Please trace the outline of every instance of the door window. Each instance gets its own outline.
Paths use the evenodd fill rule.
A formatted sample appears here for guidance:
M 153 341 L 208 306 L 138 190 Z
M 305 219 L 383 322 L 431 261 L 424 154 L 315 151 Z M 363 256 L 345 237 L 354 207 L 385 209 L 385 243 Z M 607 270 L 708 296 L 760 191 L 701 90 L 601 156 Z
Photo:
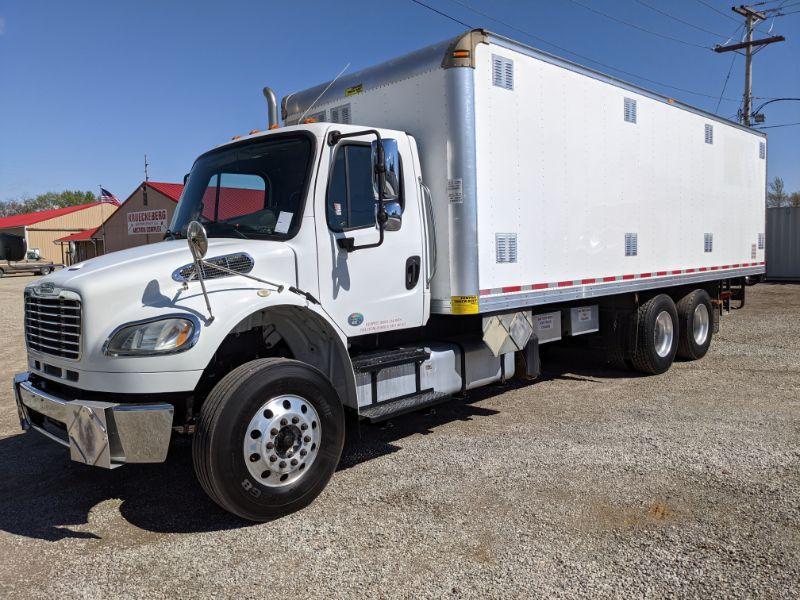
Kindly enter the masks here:
M 327 197 L 327 217 L 329 226 L 334 232 L 374 226 L 376 222 L 376 197 L 373 182 L 373 170 L 371 146 L 361 144 L 349 144 L 341 146 L 337 149 L 331 174 Z

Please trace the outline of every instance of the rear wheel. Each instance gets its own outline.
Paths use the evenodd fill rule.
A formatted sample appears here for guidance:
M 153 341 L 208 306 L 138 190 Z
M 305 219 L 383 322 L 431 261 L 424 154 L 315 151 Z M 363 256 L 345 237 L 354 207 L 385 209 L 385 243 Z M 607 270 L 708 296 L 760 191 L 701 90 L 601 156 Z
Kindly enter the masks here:
M 252 361 L 233 370 L 217 384 L 204 403 L 193 442 L 194 469 L 203 489 L 221 507 L 243 518 L 255 521 L 266 521 L 303 508 L 319 495 L 333 474 L 340 457 L 344 440 L 344 412 L 336 392 L 323 374 L 307 364 L 288 359 L 272 358 Z
M 44 267 L 40 270 L 40 274 L 43 276 L 48 275 L 51 271 L 52 269 L 49 267 Z
M 669 296 L 662 294 L 649 300 L 638 308 L 636 314 L 636 345 L 631 361 L 633 368 L 638 371 L 651 374 L 659 374 L 668 370 L 673 362 L 677 351 L 678 339 L 678 319 L 676 307 L 673 301 Z
M 685 296 L 678 302 L 677 307 L 679 323 L 679 342 L 677 355 L 684 359 L 695 360 L 702 358 L 707 352 L 710 346 L 713 333 L 713 309 L 710 296 L 705 290 L 698 289 Z

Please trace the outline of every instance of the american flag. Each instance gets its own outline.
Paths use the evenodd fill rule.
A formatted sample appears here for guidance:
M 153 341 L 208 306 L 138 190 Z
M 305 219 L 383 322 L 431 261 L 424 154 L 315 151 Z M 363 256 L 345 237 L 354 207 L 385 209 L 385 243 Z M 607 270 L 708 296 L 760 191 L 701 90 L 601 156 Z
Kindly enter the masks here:
M 118 203 L 117 198 L 110 192 L 104 188 L 101 187 L 101 191 L 100 200 L 102 202 L 111 202 Z

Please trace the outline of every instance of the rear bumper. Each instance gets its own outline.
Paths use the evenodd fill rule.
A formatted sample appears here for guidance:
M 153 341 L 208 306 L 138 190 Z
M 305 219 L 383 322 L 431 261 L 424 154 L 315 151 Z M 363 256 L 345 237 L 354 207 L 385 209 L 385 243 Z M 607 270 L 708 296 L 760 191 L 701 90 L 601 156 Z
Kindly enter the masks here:
M 69 448 L 71 459 L 85 464 L 111 469 L 126 463 L 153 463 L 162 462 L 166 459 L 172 428 L 174 408 L 171 404 L 161 403 L 128 404 L 60 398 L 37 387 L 29 379 L 29 373 L 22 373 L 14 377 L 14 391 L 22 430 L 34 429 L 54 441 Z M 44 424 L 49 421 L 64 428 L 64 439 L 46 429 Z

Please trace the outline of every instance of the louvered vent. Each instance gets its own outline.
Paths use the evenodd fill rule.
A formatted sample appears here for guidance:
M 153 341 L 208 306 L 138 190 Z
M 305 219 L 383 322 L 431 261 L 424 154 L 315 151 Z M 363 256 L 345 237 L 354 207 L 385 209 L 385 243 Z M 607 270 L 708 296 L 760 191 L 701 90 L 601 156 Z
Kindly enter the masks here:
M 211 265 L 205 264 L 201 265 L 202 273 L 204 279 L 212 279 L 231 276 L 231 274 L 216 268 L 212 265 L 219 265 L 233 271 L 246 274 L 250 272 L 254 265 L 254 261 L 248 254 L 242 253 L 233 254 L 209 258 L 204 260 Z M 175 270 L 172 275 L 173 280 L 181 282 L 186 281 L 193 281 L 197 280 L 197 275 L 194 264 L 189 264 Z
M 760 142 L 759 145 L 759 158 L 761 159 L 765 159 L 765 154 L 766 150 L 764 142 Z
M 709 124 L 705 124 L 705 143 L 708 144 L 713 144 L 713 126 Z
M 509 90 L 514 90 L 514 70 L 513 61 L 504 57 L 496 55 L 492 55 L 492 81 L 494 86 L 500 87 Z
M 496 263 L 517 263 L 517 233 L 496 233 L 495 239 L 496 241 Z
M 632 123 L 637 123 L 637 104 L 636 100 L 629 98 L 624 98 L 624 121 Z
M 755 260 L 757 256 L 757 246 L 756 244 L 752 244 L 751 247 L 751 260 Z
M 765 246 L 765 234 L 763 233 L 759 233 L 758 236 L 758 249 L 764 250 Z
M 638 256 L 638 237 L 637 233 L 625 233 L 625 256 Z
M 347 124 L 351 124 L 351 111 L 350 104 L 346 104 L 338 107 L 334 107 L 330 109 L 330 121 L 334 123 Z
M 709 253 L 713 251 L 713 233 L 704 233 L 704 252 Z
M 317 122 L 325 122 L 326 118 L 326 114 L 325 110 L 322 110 L 322 111 L 309 115 L 309 118 L 313 119 Z

